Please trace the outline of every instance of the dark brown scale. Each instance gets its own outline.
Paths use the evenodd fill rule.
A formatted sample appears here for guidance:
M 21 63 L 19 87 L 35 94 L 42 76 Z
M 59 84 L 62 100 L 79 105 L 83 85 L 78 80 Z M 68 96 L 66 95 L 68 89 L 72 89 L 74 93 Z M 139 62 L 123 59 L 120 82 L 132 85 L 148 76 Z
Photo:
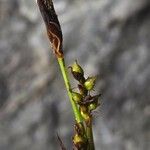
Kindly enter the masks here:
M 85 79 L 81 73 L 75 72 L 72 71 L 73 77 L 82 84 L 85 82 Z
M 80 92 L 80 93 L 83 97 L 87 96 L 88 92 L 89 91 L 85 89 L 83 85 L 79 84 L 78 83 L 78 88 Z
M 88 105 L 95 102 L 96 104 L 98 102 L 98 98 L 102 95 L 100 94 L 93 96 L 88 95 L 83 99 L 84 100 L 80 102 L 80 105 Z

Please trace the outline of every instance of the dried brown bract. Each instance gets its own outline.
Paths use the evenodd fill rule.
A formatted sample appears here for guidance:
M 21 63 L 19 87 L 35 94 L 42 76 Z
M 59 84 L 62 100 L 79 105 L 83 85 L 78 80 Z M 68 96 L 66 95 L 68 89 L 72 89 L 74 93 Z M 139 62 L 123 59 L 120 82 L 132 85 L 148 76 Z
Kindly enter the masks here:
M 57 58 L 63 58 L 63 46 L 62 41 L 63 43 L 63 38 L 60 24 L 56 13 L 54 8 L 52 0 L 37 0 L 38 5 L 44 21 L 47 29 L 47 33 L 50 41 L 52 45 L 53 50 Z
M 58 134 L 57 133 L 57 137 L 61 148 L 61 150 L 67 150 L 64 145 L 64 144 Z

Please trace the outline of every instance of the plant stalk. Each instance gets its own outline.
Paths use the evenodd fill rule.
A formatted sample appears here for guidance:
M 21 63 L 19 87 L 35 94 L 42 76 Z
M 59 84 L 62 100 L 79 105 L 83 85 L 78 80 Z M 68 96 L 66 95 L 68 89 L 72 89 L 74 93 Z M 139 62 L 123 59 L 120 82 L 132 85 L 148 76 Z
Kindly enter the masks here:
M 89 144 L 89 150 L 95 150 L 94 141 L 93 137 L 92 124 L 92 118 L 91 118 L 89 123 L 86 127 L 86 132 Z
M 67 70 L 66 69 L 65 62 L 64 58 L 57 58 L 61 71 L 65 84 L 68 95 L 72 106 L 73 112 L 75 117 L 75 121 L 76 119 L 77 123 L 82 122 L 82 118 L 79 110 L 77 104 L 73 101 L 72 96 L 72 92 L 70 82 L 68 76 Z

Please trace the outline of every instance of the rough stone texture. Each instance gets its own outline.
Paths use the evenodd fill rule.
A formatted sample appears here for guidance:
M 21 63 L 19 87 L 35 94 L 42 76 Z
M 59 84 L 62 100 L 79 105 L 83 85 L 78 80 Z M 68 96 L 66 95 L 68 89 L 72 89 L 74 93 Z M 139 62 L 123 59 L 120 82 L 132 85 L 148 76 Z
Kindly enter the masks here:
M 98 74 L 99 78 L 96 89 L 102 93 L 102 104 L 99 110 L 95 112 L 94 135 L 97 150 L 147 150 L 150 146 L 150 55 L 149 51 L 150 43 L 150 0 L 67 0 L 54 0 L 55 6 L 61 23 L 64 36 L 64 48 L 67 64 L 71 64 L 76 58 L 84 68 L 87 74 L 93 75 Z M 71 140 L 73 120 L 72 113 L 61 76 L 59 75 L 59 71 L 57 63 L 52 53 L 46 34 L 44 25 L 35 0 L 0 0 L 0 123 L 0 150 L 45 150 L 49 149 L 54 150 L 59 149 L 56 137 L 56 133 L 60 134 L 68 148 L 71 147 Z

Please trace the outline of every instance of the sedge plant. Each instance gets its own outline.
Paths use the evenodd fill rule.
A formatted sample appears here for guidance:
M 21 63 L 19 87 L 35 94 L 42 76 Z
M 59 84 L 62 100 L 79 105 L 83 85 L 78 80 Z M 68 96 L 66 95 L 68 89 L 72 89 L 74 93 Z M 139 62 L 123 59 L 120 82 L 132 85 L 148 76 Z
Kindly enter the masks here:
M 62 74 L 68 95 L 72 108 L 74 116 L 75 121 L 74 130 L 74 134 L 72 138 L 73 146 L 73 150 L 95 150 L 93 136 L 92 125 L 92 121 L 93 117 L 92 113 L 99 105 L 99 100 L 100 94 L 96 95 L 91 94 L 96 82 L 96 77 L 94 76 L 86 78 L 85 78 L 83 69 L 76 60 L 71 66 L 67 67 L 66 67 L 64 55 L 63 50 L 63 37 L 60 24 L 56 13 L 54 7 L 52 0 L 37 0 L 37 3 L 39 8 L 46 27 L 48 37 L 50 41 L 53 51 L 54 55 L 55 55 L 57 60 L 60 67 L 60 70 Z M 74 91 L 75 90 L 72 90 L 70 81 L 68 75 L 68 68 L 70 68 L 70 70 L 74 78 L 77 82 L 77 84 L 78 90 Z M 62 141 L 58 135 L 58 137 L 62 150 L 66 150 L 66 149 Z

